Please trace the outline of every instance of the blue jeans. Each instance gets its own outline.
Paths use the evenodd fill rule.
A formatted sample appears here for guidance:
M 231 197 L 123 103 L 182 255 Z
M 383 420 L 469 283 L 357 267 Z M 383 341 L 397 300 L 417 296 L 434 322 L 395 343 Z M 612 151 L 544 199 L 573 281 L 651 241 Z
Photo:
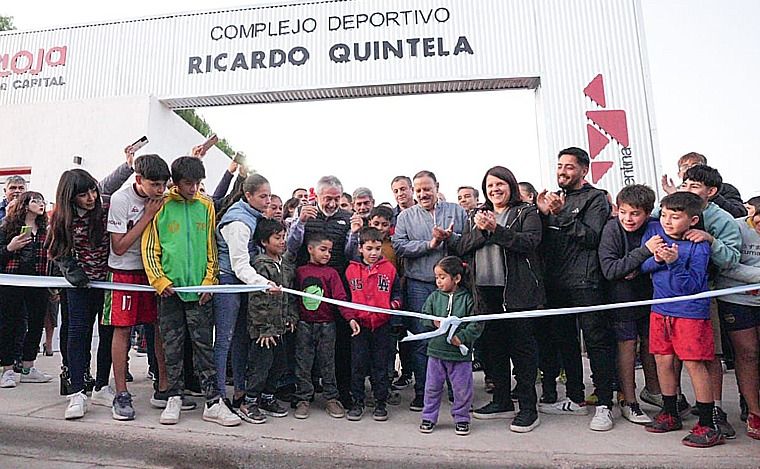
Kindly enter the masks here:
M 73 392 L 81 392 L 84 388 L 84 376 L 90 363 L 92 334 L 94 324 L 103 309 L 105 291 L 87 288 L 73 288 L 66 291 L 68 302 L 68 336 L 67 340 L 68 360 Z M 99 325 L 99 341 L 97 357 L 97 373 L 96 388 L 108 385 L 111 367 L 111 341 L 114 327 Z
M 250 341 L 247 330 L 247 315 L 248 293 L 218 293 L 213 296 L 214 319 L 215 325 L 214 358 L 217 374 L 218 386 L 222 396 L 226 397 L 226 380 L 227 358 L 231 348 L 232 351 L 232 364 L 234 387 L 236 391 L 244 392 L 246 388 L 245 380 Z M 221 273 L 220 278 L 220 284 L 224 285 L 243 284 L 235 276 Z
M 415 396 L 422 398 L 425 393 L 425 384 L 427 369 L 427 340 L 410 341 L 412 364 L 415 382 Z M 429 282 L 425 282 L 409 278 L 406 282 L 406 304 L 410 311 L 422 312 L 422 308 L 427 298 L 436 288 L 435 283 Z M 421 320 L 416 318 L 407 318 L 407 329 L 414 334 L 420 333 L 425 331 Z

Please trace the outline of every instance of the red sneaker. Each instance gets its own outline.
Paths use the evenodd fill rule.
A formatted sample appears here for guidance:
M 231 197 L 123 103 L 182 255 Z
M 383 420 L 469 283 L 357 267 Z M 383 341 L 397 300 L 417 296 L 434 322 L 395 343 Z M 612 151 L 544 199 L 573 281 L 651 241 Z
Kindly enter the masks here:
M 725 443 L 725 438 L 717 428 L 704 426 L 697 423 L 686 437 L 682 441 L 683 444 L 690 447 L 706 448 Z
M 760 440 L 760 415 L 754 414 L 755 413 L 750 413 L 747 420 L 747 435 L 754 439 Z
M 682 422 L 679 416 L 674 416 L 669 414 L 662 410 L 655 418 L 653 422 L 645 425 L 646 431 L 654 433 L 663 433 L 683 429 Z

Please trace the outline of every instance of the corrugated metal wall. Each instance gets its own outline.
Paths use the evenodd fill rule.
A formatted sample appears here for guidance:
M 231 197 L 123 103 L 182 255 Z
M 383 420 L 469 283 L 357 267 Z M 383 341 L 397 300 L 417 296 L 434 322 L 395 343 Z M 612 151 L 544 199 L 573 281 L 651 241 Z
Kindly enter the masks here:
M 153 95 L 172 107 L 204 106 L 254 102 L 267 102 L 518 87 L 537 88 L 538 124 L 543 173 L 550 180 L 558 149 L 571 145 L 588 147 L 587 124 L 604 134 L 606 129 L 586 118 L 586 111 L 625 110 L 633 164 L 628 181 L 656 183 L 646 78 L 637 0 L 338 0 L 177 15 L 33 32 L 0 33 L 0 73 L 2 69 L 2 55 L 27 50 L 35 54 L 40 49 L 67 46 L 67 59 L 65 67 L 45 67 L 39 75 L 23 74 L 0 78 L 0 105 L 140 95 Z M 459 36 L 465 36 L 474 53 L 428 57 L 410 57 L 410 46 L 405 46 L 405 58 L 334 63 L 327 54 L 332 45 L 417 38 L 440 38 L 445 49 L 452 52 Z M 287 51 L 296 46 L 308 49 L 310 60 L 302 66 L 286 65 L 279 68 L 188 74 L 190 57 L 216 56 L 227 52 L 229 66 L 235 54 L 276 49 Z M 318 26 L 315 32 L 281 36 L 212 40 L 212 28 L 289 20 L 291 24 L 312 17 Z M 376 19 L 407 10 L 437 13 L 447 21 L 412 24 L 329 31 L 330 17 L 378 13 Z M 626 182 L 621 174 L 623 145 L 614 139 L 594 158 L 597 184 L 614 191 Z M 584 95 L 583 89 L 598 74 L 603 76 L 607 107 L 603 108 Z M 61 76 L 66 85 L 15 89 L 15 82 Z

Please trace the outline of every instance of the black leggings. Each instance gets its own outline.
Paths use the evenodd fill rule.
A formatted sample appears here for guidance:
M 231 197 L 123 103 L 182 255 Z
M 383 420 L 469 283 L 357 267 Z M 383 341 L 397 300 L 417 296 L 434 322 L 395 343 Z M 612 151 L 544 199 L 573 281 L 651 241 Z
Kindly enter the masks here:
M 21 343 L 21 360 L 26 361 L 34 361 L 38 353 L 43 330 L 49 292 L 44 288 L 5 286 L 0 289 L 0 359 L 0 366 L 10 366 L 18 356 L 18 343 Z

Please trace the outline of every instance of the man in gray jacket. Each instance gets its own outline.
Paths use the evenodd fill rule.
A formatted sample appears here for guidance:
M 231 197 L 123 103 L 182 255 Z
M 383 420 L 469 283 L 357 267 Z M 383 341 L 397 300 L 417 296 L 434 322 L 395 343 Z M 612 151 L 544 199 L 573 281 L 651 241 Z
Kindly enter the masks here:
M 448 241 L 460 237 L 466 221 L 466 212 L 457 204 L 440 201 L 438 197 L 438 181 L 431 171 L 421 171 L 413 177 L 413 188 L 418 204 L 401 212 L 398 217 L 392 241 L 396 255 L 405 261 L 406 296 L 406 308 L 412 311 L 421 312 L 425 300 L 436 288 L 434 270 L 435 264 L 446 255 Z M 426 341 L 413 341 L 412 359 L 415 378 L 415 397 L 410 406 L 411 411 L 422 411 L 423 405 L 427 360 L 426 351 L 427 345 Z M 413 333 L 423 332 L 423 328 L 420 320 L 408 317 L 407 326 L 408 330 Z

